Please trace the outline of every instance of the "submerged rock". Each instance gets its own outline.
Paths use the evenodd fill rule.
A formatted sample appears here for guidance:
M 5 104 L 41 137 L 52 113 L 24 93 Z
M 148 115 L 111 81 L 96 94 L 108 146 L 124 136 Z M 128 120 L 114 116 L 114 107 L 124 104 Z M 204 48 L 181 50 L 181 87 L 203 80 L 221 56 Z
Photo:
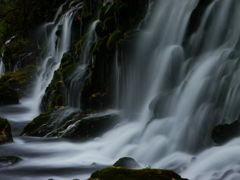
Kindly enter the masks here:
M 17 163 L 22 160 L 21 158 L 14 156 L 0 156 L 0 168 L 10 166 Z
M 220 145 L 224 144 L 225 143 L 233 138 L 234 138 L 240 135 L 240 121 L 238 120 L 237 120 L 230 124 L 220 124 L 215 127 L 212 131 L 212 138 L 214 142 Z
M 115 167 L 110 167 L 94 172 L 88 180 L 134 180 L 188 180 L 183 178 L 173 171 L 169 170 L 155 169 L 131 169 Z
M 129 157 L 124 157 L 122 158 L 121 158 L 116 162 L 112 165 L 116 167 L 133 168 L 140 168 L 140 166 L 133 158 Z
M 11 127 L 10 124 L 7 119 L 0 118 L 0 144 L 1 144 L 9 142 L 13 142 L 11 131 Z

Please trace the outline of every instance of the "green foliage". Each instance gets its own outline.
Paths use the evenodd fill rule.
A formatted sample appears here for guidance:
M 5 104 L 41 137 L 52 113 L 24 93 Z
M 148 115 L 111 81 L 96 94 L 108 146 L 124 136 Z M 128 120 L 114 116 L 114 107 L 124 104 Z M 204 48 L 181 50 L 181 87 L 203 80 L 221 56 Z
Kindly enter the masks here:
M 7 119 L 1 118 L 0 116 L 0 144 L 8 142 L 13 142 L 11 131 L 11 127 L 10 124 Z

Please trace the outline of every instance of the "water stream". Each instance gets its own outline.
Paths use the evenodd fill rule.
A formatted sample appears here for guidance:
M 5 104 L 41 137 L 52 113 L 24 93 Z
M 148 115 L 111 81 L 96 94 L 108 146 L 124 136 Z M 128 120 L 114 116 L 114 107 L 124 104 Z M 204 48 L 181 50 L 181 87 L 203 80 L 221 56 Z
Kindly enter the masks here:
M 111 165 L 121 157 L 128 156 L 135 158 L 143 168 L 149 165 L 155 168 L 173 169 L 183 177 L 193 180 L 240 180 L 240 138 L 236 138 L 221 146 L 215 146 L 211 138 L 211 131 L 218 123 L 231 123 L 239 117 L 240 97 L 240 63 L 239 41 L 240 25 L 238 21 L 240 14 L 240 2 L 235 0 L 214 0 L 208 7 L 197 30 L 190 38 L 186 45 L 182 46 L 191 13 L 197 5 L 198 0 L 164 0 L 155 2 L 148 22 L 144 26 L 140 33 L 134 49 L 131 62 L 124 67 L 117 67 L 118 52 L 116 52 L 115 64 L 116 92 L 114 98 L 123 115 L 122 123 L 101 137 L 88 142 L 78 143 L 62 139 L 52 138 L 20 137 L 18 135 L 23 127 L 32 117 L 31 113 L 36 114 L 36 107 L 33 111 L 23 100 L 21 105 L 4 106 L 0 107 L 0 116 L 7 118 L 11 122 L 14 134 L 14 143 L 1 145 L 0 155 L 15 155 L 20 157 L 24 160 L 12 167 L 0 169 L 0 178 L 11 180 L 18 178 L 20 180 L 45 180 L 52 177 L 61 180 L 77 178 L 82 180 L 88 178 L 93 171 Z M 69 49 L 70 24 L 73 11 L 63 15 L 59 23 L 63 26 L 62 40 L 69 43 L 60 44 L 56 52 L 54 47 L 56 39 L 57 26 L 53 28 L 50 38 L 49 51 L 44 62 L 40 68 L 44 70 L 52 67 L 52 72 L 40 71 L 39 85 L 46 87 L 50 82 L 54 72 L 59 67 L 61 56 Z M 33 104 L 39 105 L 39 100 L 43 93 L 42 88 L 36 87 Z M 84 66 L 79 66 L 80 70 L 84 70 Z M 73 107 L 81 107 L 73 103 Z M 124 75 L 128 78 L 120 78 Z

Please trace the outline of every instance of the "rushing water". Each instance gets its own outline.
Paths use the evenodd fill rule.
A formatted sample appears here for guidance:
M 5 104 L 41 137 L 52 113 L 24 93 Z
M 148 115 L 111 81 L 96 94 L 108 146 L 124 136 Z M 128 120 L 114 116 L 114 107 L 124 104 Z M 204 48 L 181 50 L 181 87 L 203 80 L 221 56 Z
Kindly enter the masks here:
M 81 57 L 81 64 L 77 66 L 77 68 L 68 76 L 66 80 L 67 82 L 69 87 L 67 88 L 66 97 L 67 97 L 66 104 L 71 107 L 81 108 L 80 99 L 82 87 L 84 83 L 87 76 L 87 75 L 86 71 L 89 64 L 91 63 L 92 59 L 92 58 L 90 54 L 90 47 L 91 43 L 96 41 L 95 28 L 99 20 L 95 20 L 90 27 L 84 44 L 83 45 L 83 51 Z
M 5 69 L 4 64 L 1 57 L 0 58 L 0 75 L 3 75 L 5 73 Z
M 44 29 L 46 29 L 46 32 L 51 32 L 47 36 L 46 52 L 39 67 L 38 74 L 36 81 L 36 85 L 33 91 L 32 97 L 28 103 L 29 103 L 32 109 L 37 115 L 40 111 L 40 103 L 43 96 L 45 92 L 46 88 L 50 83 L 53 77 L 55 71 L 59 68 L 63 55 L 70 49 L 72 25 L 72 22 L 77 12 L 81 7 L 82 3 L 80 2 L 75 6 L 71 8 L 71 9 L 61 16 L 56 25 L 55 22 L 60 15 L 62 11 L 62 7 L 60 8 L 55 17 L 53 22 L 44 25 Z
M 219 123 L 231 123 L 239 117 L 240 97 L 240 63 L 239 41 L 240 25 L 238 21 L 240 14 L 240 2 L 235 0 L 214 0 L 207 8 L 197 30 L 183 47 L 183 42 L 191 13 L 197 4 L 199 0 L 164 0 L 155 2 L 148 22 L 142 30 L 134 48 L 135 52 L 131 58 L 131 62 L 124 67 L 117 67 L 118 52 L 116 52 L 115 64 L 116 90 L 116 103 L 122 112 L 123 120 L 117 127 L 92 141 L 83 143 L 70 142 L 63 139 L 23 137 L 18 136 L 22 128 L 32 117 L 30 113 L 34 112 L 28 106 L 20 105 L 0 107 L 0 114 L 10 120 L 13 129 L 15 142 L 1 146 L 0 155 L 15 155 L 20 157 L 24 160 L 12 167 L 0 169 L 0 177 L 10 180 L 17 177 L 21 180 L 41 180 L 49 178 L 66 179 L 80 178 L 85 180 L 94 170 L 112 165 L 119 157 L 130 156 L 134 158 L 144 167 L 150 165 L 156 168 L 162 168 L 173 169 L 184 177 L 193 180 L 240 180 L 240 159 L 238 155 L 240 150 L 240 139 L 236 138 L 221 146 L 214 146 L 210 136 L 212 128 Z M 69 47 L 69 43 L 60 46 L 56 53 L 53 47 L 56 39 L 55 34 L 57 30 L 56 26 L 50 35 L 49 46 L 50 50 L 46 57 L 47 61 L 41 66 L 45 71 L 51 64 L 53 71 L 60 65 L 58 61 Z M 64 25 L 62 38 L 65 42 L 69 42 L 71 18 L 71 11 L 59 21 Z M 44 82 L 43 88 L 50 82 L 53 72 L 47 72 L 48 78 L 39 78 L 39 82 Z M 37 92 L 42 96 L 42 88 L 38 88 Z M 127 76 L 123 82 L 121 76 Z M 81 73 L 84 67 L 79 66 Z M 44 70 L 39 74 L 47 74 Z

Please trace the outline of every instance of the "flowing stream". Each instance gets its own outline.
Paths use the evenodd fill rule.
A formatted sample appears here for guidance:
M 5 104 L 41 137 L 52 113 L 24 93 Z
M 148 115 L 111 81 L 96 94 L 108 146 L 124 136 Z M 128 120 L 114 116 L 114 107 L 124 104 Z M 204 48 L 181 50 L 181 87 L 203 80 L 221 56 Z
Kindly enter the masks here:
M 118 52 L 116 52 L 115 66 L 116 92 L 115 101 L 122 114 L 122 123 L 101 137 L 88 142 L 80 143 L 54 138 L 18 137 L 25 124 L 31 120 L 33 116 L 39 113 L 38 108 L 45 89 L 52 79 L 54 71 L 59 67 L 61 58 L 69 47 L 73 9 L 62 16 L 58 25 L 54 27 L 49 36 L 48 52 L 39 72 L 39 86 L 35 90 L 34 99 L 26 100 L 22 99 L 20 105 L 0 106 L 0 116 L 7 118 L 11 122 L 14 139 L 14 143 L 1 145 L 0 155 L 13 155 L 21 157 L 23 161 L 11 167 L 0 168 L 0 178 L 10 180 L 16 179 L 23 180 L 46 180 L 51 177 L 59 180 L 74 179 L 87 179 L 95 170 L 111 165 L 120 158 L 126 156 L 132 157 L 139 162 L 142 168 L 149 166 L 156 168 L 173 169 L 183 177 L 192 180 L 240 180 L 240 138 L 236 138 L 221 146 L 216 146 L 211 139 L 211 130 L 220 123 L 230 123 L 239 118 L 240 96 L 240 56 L 239 45 L 240 25 L 238 21 L 240 14 L 240 2 L 236 0 L 215 0 L 209 4 L 202 18 L 198 28 L 183 46 L 183 42 L 191 14 L 199 0 L 163 0 L 155 2 L 148 17 L 148 21 L 140 32 L 131 58 L 131 62 L 124 67 L 117 67 Z M 59 25 L 63 27 L 58 49 L 55 51 L 56 32 Z M 76 69 L 79 77 L 83 77 L 84 68 L 89 62 L 84 60 L 84 64 Z M 89 42 L 94 40 L 92 31 L 98 21 L 95 21 L 89 31 Z M 80 108 L 80 104 L 72 104 L 69 99 L 69 106 Z M 77 87 L 76 81 L 72 80 L 72 87 Z M 36 106 L 29 106 L 29 100 Z M 82 78 L 76 80 L 82 83 Z M 80 4 L 75 8 L 82 8 Z M 53 26 L 52 22 L 46 26 Z M 87 58 L 90 54 L 85 54 Z

